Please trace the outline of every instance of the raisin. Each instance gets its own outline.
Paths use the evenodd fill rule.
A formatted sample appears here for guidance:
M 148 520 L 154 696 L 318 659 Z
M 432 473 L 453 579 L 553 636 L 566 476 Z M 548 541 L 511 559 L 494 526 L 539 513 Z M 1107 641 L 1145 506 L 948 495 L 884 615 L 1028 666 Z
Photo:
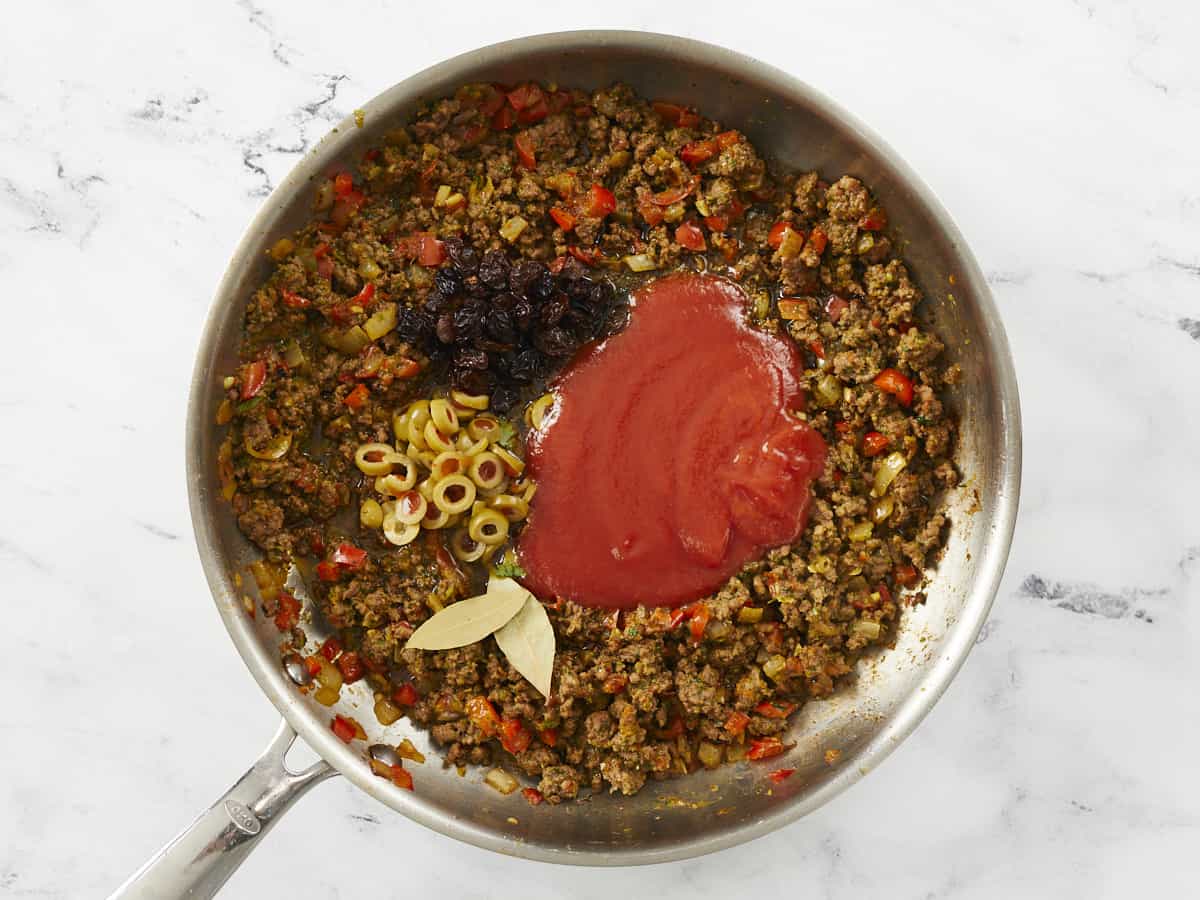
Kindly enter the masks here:
M 485 253 L 479 265 L 478 275 L 481 282 L 494 291 L 503 291 L 508 285 L 510 265 L 503 251 L 495 249 Z
M 515 406 L 519 398 L 517 390 L 508 386 L 498 386 L 492 392 L 490 396 L 490 407 L 498 412 L 505 413 Z
M 548 329 L 558 324 L 568 309 L 568 301 L 565 294 L 559 293 L 553 296 L 540 307 L 537 314 L 537 325 L 543 329 Z
M 438 318 L 436 326 L 436 335 L 439 341 L 443 344 L 450 344 L 454 343 L 456 335 L 454 317 L 453 313 L 445 312 Z
M 435 275 L 435 285 L 438 292 L 447 297 L 451 297 L 461 292 L 463 287 L 463 280 L 459 272 L 452 268 L 440 268 Z

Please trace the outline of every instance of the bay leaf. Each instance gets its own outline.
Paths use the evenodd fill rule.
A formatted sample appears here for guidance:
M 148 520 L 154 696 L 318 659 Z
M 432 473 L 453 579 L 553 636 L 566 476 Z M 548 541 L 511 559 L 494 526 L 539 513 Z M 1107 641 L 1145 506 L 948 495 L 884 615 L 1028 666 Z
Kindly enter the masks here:
M 416 629 L 405 645 L 406 649 L 443 650 L 465 646 L 482 640 L 503 626 L 519 612 L 531 594 L 512 579 L 491 579 L 486 593 L 448 605 Z
M 497 643 L 515 669 L 529 681 L 543 696 L 549 698 L 556 646 L 554 631 L 544 607 L 531 593 L 526 592 L 528 597 L 518 613 L 494 634 Z

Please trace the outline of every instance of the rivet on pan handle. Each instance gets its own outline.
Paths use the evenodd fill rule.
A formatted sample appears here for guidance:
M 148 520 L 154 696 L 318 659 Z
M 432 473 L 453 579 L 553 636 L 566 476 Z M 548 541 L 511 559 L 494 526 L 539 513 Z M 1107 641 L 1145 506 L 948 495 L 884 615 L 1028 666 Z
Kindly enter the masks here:
M 263 753 L 246 773 L 214 804 L 110 895 L 109 900 L 169 900 L 173 898 L 212 898 L 285 811 L 314 785 L 336 772 L 322 759 L 300 773 L 292 773 L 285 767 L 284 758 L 297 735 L 285 720 Z

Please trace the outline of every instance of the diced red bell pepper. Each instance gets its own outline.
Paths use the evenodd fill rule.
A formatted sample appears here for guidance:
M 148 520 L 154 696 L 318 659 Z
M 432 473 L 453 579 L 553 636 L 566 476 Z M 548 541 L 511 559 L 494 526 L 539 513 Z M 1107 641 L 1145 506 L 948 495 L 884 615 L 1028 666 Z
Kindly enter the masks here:
M 849 306 L 849 302 L 843 298 L 833 295 L 826 301 L 825 308 L 826 315 L 832 323 L 836 324 Z
M 726 731 L 735 736 L 743 734 L 751 719 L 746 713 L 739 711 L 732 711 L 726 721 L 724 727 Z
M 846 435 L 850 430 L 850 423 L 843 421 L 839 421 L 834 424 L 835 431 L 840 435 Z
M 277 628 L 281 631 L 288 631 L 295 627 L 298 623 L 301 606 L 299 600 L 289 593 L 281 592 L 278 598 L 278 606 L 274 621 Z
M 728 130 L 717 134 L 714 139 L 719 149 L 726 149 L 741 141 L 741 134 L 735 130 Z
M 365 673 L 365 669 L 357 651 L 348 651 L 343 653 L 338 657 L 336 665 L 341 673 L 345 683 L 352 683 L 362 678 Z
M 777 784 L 781 783 L 793 775 L 797 771 L 793 768 L 783 768 L 770 772 L 768 775 L 771 781 Z
M 333 662 L 342 652 L 343 648 L 340 640 L 335 636 L 331 636 L 323 642 L 320 648 L 320 654 L 328 661 Z
M 332 257 L 329 254 L 330 248 L 327 243 L 319 243 L 313 250 L 313 255 L 316 261 L 316 265 L 318 274 L 327 279 L 332 276 L 334 265 Z
M 658 739 L 667 740 L 677 738 L 685 733 L 686 727 L 683 718 L 677 714 L 670 719 L 666 728 L 661 730 L 657 733 Z
M 546 745 L 550 747 L 554 747 L 558 744 L 559 735 L 558 730 L 554 728 L 541 729 L 538 733 L 539 739 Z
M 369 281 L 351 301 L 351 305 L 356 305 L 364 309 L 368 307 L 372 301 L 376 291 L 375 285 Z
M 877 456 L 886 450 L 890 443 L 889 439 L 884 435 L 876 431 L 870 431 L 864 435 L 862 445 L 862 452 L 864 456 L 871 457 Z
M 686 107 L 672 103 L 660 101 L 655 101 L 651 104 L 654 111 L 666 122 L 677 127 L 693 127 L 701 123 L 701 117 Z
M 627 676 L 619 673 L 615 673 L 608 676 L 603 683 L 603 690 L 609 694 L 618 694 L 624 691 L 628 682 Z
M 775 223 L 770 230 L 768 236 L 768 244 L 773 248 L 778 249 L 782 244 L 785 239 L 787 232 L 796 230 L 791 222 L 782 220 Z
M 543 795 L 537 788 L 527 787 L 522 790 L 522 795 L 532 807 L 540 804 L 545 800 Z
M 665 214 L 658 204 L 654 201 L 653 196 L 647 188 L 638 188 L 636 194 L 636 205 L 639 213 L 645 222 L 652 227 L 659 225 L 664 221 Z
M 912 403 L 914 394 L 914 387 L 911 379 L 896 369 L 892 368 L 885 368 L 875 378 L 872 383 L 882 391 L 894 396 L 903 407 L 910 407 Z
M 552 207 L 549 212 L 551 217 L 562 231 L 567 232 L 571 231 L 574 227 L 576 223 L 575 217 L 568 212 L 557 207 Z
M 478 109 L 481 116 L 486 119 L 492 117 L 507 105 L 507 99 L 505 95 L 490 85 L 488 85 L 483 92 L 482 98 L 478 105 Z
M 502 721 L 500 739 L 505 750 L 514 755 L 524 752 L 530 745 L 533 735 L 520 719 L 510 718 Z
M 600 185 L 594 183 L 589 190 L 582 205 L 582 210 L 586 216 L 597 218 L 603 218 L 616 210 L 616 200 L 612 192 Z
M 417 248 L 417 262 L 422 266 L 431 268 L 440 266 L 446 260 L 446 254 L 443 242 L 430 233 L 422 233 L 417 236 L 419 238 Z
M 730 224 L 728 217 L 715 215 L 704 217 L 704 224 L 713 232 L 722 233 L 726 231 Z
M 491 123 L 492 130 L 503 131 L 510 129 L 516 121 L 516 112 L 510 105 L 504 105 L 492 116 Z
M 806 247 L 811 247 L 818 255 L 822 254 L 828 243 L 828 237 L 824 230 L 818 226 L 813 229 L 809 236 Z
M 568 247 L 568 253 L 575 258 L 586 265 L 593 266 L 598 262 L 602 255 L 599 250 L 585 250 L 577 246 L 573 245 Z
M 367 401 L 370 392 L 365 384 L 360 383 L 346 396 L 344 402 L 352 410 L 357 411 L 363 407 Z
M 686 198 L 695 190 L 699 183 L 699 178 L 694 177 L 685 184 L 651 195 L 651 199 L 656 205 L 664 207 L 669 206 Z
M 870 210 L 858 220 L 858 227 L 867 231 L 878 231 L 885 227 L 887 221 L 886 214 L 882 208 L 876 207 Z
M 314 656 L 305 657 L 303 661 L 307 671 L 310 676 L 315 677 L 321 670 L 322 666 L 318 658 L 314 654 Z
M 333 732 L 339 739 L 348 744 L 355 739 L 357 732 L 354 724 L 347 718 L 339 714 L 334 717 L 331 727 Z
M 326 582 L 334 582 L 339 580 L 341 575 L 341 571 L 337 565 L 329 561 L 323 561 L 317 564 L 316 571 L 319 579 Z
M 689 630 L 693 641 L 698 642 L 702 639 L 711 616 L 711 612 L 707 604 L 701 602 L 693 604 L 693 611 L 689 620 Z
M 358 569 L 365 563 L 367 556 L 366 551 L 352 544 L 343 542 L 336 547 L 332 555 L 332 562 L 348 569 Z
M 532 141 L 527 133 L 520 133 L 514 139 L 514 146 L 517 153 L 520 164 L 525 168 L 531 170 L 536 168 L 536 160 L 535 153 Z
M 553 274 L 559 274 L 566 262 L 566 255 L 558 256 L 547 264 L 548 270 Z
M 894 602 L 890 591 L 885 583 L 880 583 L 876 586 L 875 590 L 880 596 L 882 603 L 886 604 L 890 604 Z
M 752 740 L 746 756 L 751 760 L 761 760 L 773 757 L 783 753 L 786 748 L 782 741 L 776 737 L 766 737 Z
M 707 246 L 703 231 L 693 223 L 685 222 L 676 227 L 675 240 L 681 247 L 696 252 L 703 252 Z
M 419 700 L 419 696 L 414 686 L 410 683 L 404 683 L 395 689 L 392 694 L 392 699 L 397 705 L 404 706 L 411 706 L 416 704 Z
M 260 392 L 265 383 L 267 372 L 266 363 L 261 360 L 255 360 L 248 365 L 243 379 L 240 394 L 241 401 L 247 400 L 252 398 Z
M 507 93 L 507 99 L 510 105 L 518 111 L 537 102 L 543 95 L 542 89 L 536 83 L 522 83 Z
M 470 698 L 465 705 L 470 720 L 475 727 L 487 737 L 493 736 L 499 732 L 501 727 L 501 720 L 495 709 L 486 697 L 480 695 Z
M 407 357 L 398 357 L 395 361 L 393 370 L 396 376 L 401 379 L 409 379 L 414 377 L 420 373 L 421 369 L 420 364 L 416 361 Z
M 571 102 L 570 92 L 558 90 L 553 91 L 546 95 L 546 100 L 548 109 L 551 114 L 562 112 Z
M 341 172 L 335 176 L 333 187 L 335 195 L 339 197 L 343 197 L 351 193 L 354 188 L 352 176 L 346 172 Z
M 793 703 L 779 703 L 772 701 L 764 701 L 755 706 L 755 712 L 767 718 L 776 719 L 783 719 L 790 715 L 798 707 Z
M 698 165 L 714 157 L 719 153 L 720 147 L 715 139 L 707 139 L 688 143 L 679 150 L 680 157 L 689 167 L 694 168 Z
M 819 360 L 824 360 L 826 357 L 826 351 L 821 341 L 817 340 L 809 341 L 808 348 Z
M 285 306 L 295 309 L 299 309 L 306 308 L 311 306 L 311 300 L 304 297 L 299 294 L 285 288 L 281 290 L 281 298 Z
M 909 588 L 913 587 L 920 582 L 920 574 L 916 568 L 909 564 L 902 564 L 896 566 L 893 572 L 893 578 L 896 584 L 902 587 Z

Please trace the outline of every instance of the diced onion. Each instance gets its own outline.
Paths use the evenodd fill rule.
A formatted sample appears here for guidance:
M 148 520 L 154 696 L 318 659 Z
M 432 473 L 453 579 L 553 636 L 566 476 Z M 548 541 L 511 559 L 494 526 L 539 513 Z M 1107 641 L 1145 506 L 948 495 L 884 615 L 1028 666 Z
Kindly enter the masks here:
M 777 680 L 782 676 L 786 669 L 786 658 L 777 654 L 772 656 L 761 666 L 765 675 L 773 680 Z
M 879 524 L 889 518 L 894 510 L 895 502 L 893 496 L 887 495 L 875 501 L 872 506 L 871 513 L 872 520 L 875 524 Z
M 501 769 L 496 768 L 491 770 L 485 775 L 484 780 L 488 785 L 504 795 L 508 795 L 514 792 L 519 785 L 517 779 L 507 772 Z
M 374 713 L 376 718 L 380 724 L 386 727 L 391 725 L 399 719 L 403 714 L 402 710 L 386 697 L 381 696 L 375 700 L 374 709 Z
M 860 543 L 864 542 L 870 538 L 873 532 L 873 523 L 867 519 L 856 523 L 848 530 L 847 537 L 853 543 Z
M 907 466 L 907 459 L 901 451 L 893 451 L 881 460 L 877 465 L 874 475 L 874 479 L 871 494 L 875 497 L 882 497 L 900 472 Z
M 657 265 L 653 259 L 647 254 L 633 254 L 624 256 L 623 261 L 630 270 L 634 272 L 642 272 L 656 269 Z
M 755 624 L 762 620 L 763 610 L 761 607 L 749 606 L 744 606 L 739 610 L 737 619 L 740 624 Z
M 499 233 L 502 238 L 510 243 L 515 242 L 528 226 L 528 222 L 522 216 L 513 216 L 505 221 L 500 227 Z
M 384 305 L 367 319 L 362 325 L 362 329 L 371 340 L 376 340 L 382 337 L 394 329 L 397 323 L 397 304 L 389 303 Z
M 851 629 L 852 634 L 862 636 L 872 640 L 879 638 L 882 629 L 880 623 L 869 620 L 859 620 L 854 623 Z
M 831 374 L 825 374 L 819 378 L 813 390 L 814 398 L 819 406 L 827 408 L 837 405 L 842 400 L 842 382 L 835 376 Z
M 716 768 L 721 764 L 722 758 L 722 751 L 721 746 L 704 741 L 699 743 L 697 751 L 697 757 L 700 762 L 705 768 L 712 769 Z

